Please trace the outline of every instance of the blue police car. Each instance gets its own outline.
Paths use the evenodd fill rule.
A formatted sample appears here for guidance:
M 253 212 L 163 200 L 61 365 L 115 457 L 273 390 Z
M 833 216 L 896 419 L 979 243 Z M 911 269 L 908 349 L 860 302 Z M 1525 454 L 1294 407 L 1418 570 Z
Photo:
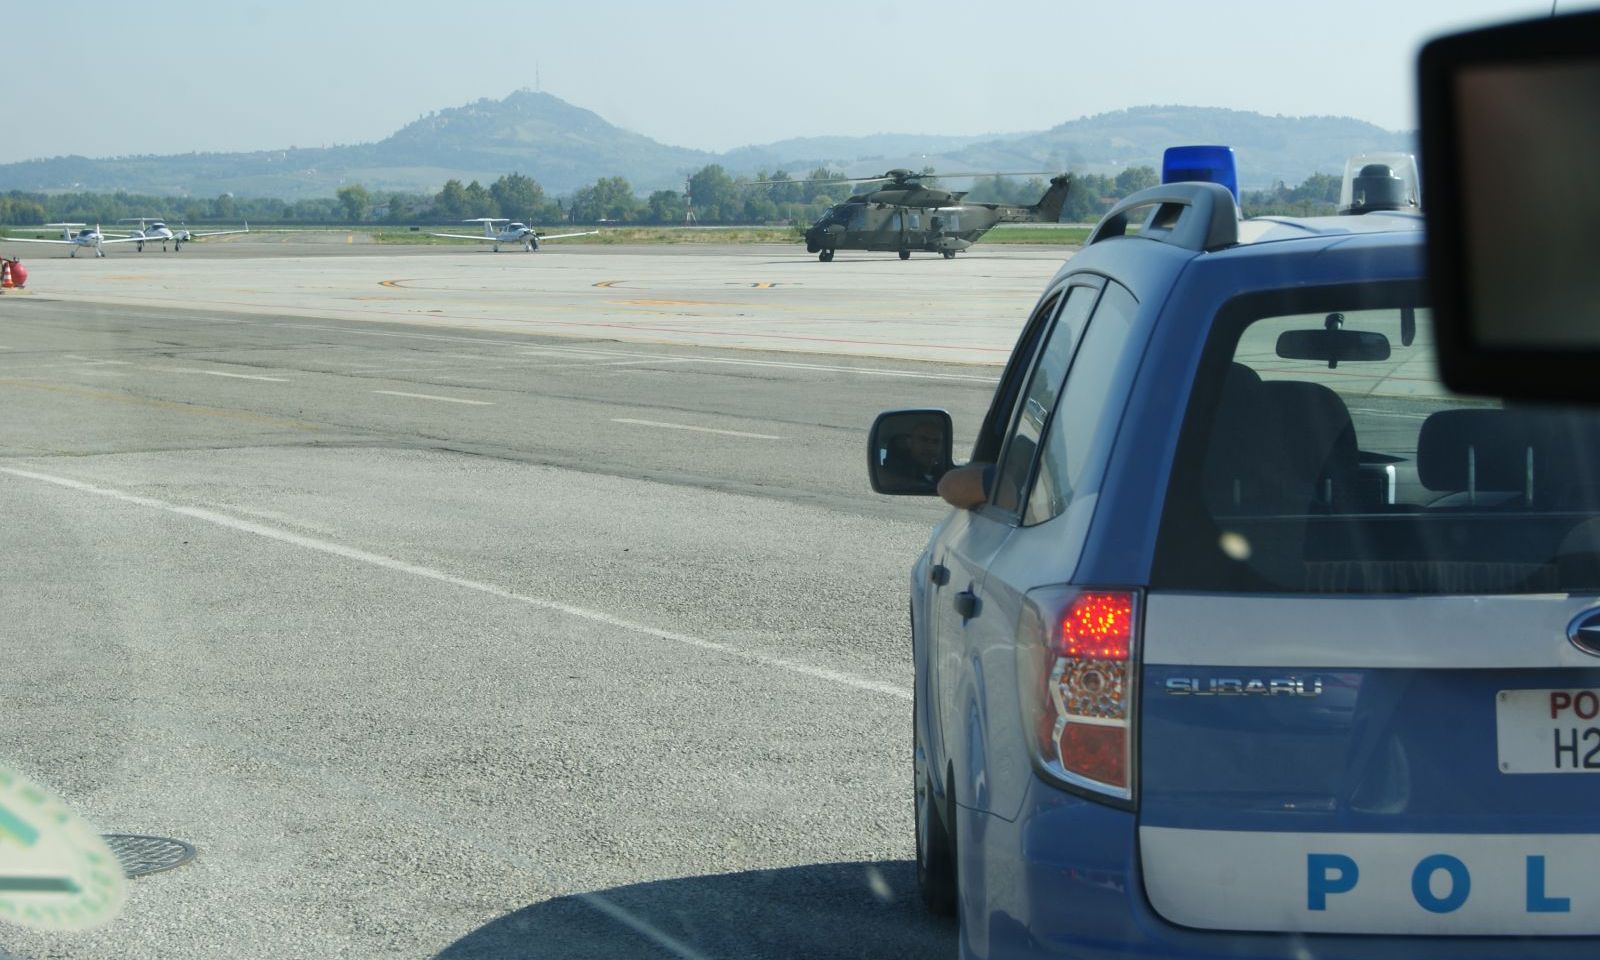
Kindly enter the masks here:
M 943 478 L 981 478 L 981 503 L 951 511 L 912 570 L 910 607 L 915 665 L 914 778 L 919 881 L 927 904 L 959 915 L 963 957 L 1527 958 L 1600 956 L 1600 417 L 1560 408 L 1517 406 L 1451 395 L 1436 378 L 1415 167 L 1406 158 L 1359 158 L 1348 170 L 1339 217 L 1240 219 L 1225 148 L 1170 155 L 1168 181 L 1118 203 L 1049 284 L 1023 328 L 966 466 Z M 951 447 L 950 417 L 937 409 L 884 413 L 869 438 L 869 472 L 880 493 L 931 494 L 936 487 L 912 445 Z

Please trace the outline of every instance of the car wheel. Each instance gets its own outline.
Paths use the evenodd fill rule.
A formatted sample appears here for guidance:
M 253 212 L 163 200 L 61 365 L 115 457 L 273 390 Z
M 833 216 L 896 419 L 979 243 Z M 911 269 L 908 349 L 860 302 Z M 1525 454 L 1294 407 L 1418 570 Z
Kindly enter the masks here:
M 939 916 L 953 916 L 956 911 L 957 886 L 954 844 L 932 789 L 931 772 L 918 770 L 915 757 L 923 752 L 916 723 L 917 705 L 914 694 L 913 735 L 914 807 L 916 846 L 916 872 L 919 891 L 925 907 Z

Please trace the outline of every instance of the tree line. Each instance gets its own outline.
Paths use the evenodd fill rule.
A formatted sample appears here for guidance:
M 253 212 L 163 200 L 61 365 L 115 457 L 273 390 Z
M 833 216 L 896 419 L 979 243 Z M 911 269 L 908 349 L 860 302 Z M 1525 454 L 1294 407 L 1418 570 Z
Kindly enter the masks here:
M 14 191 L 0 195 L 0 223 L 27 226 L 59 221 L 109 224 L 130 217 L 163 216 L 176 223 L 229 223 L 248 220 L 263 224 L 349 224 L 394 225 L 438 224 L 480 217 L 496 217 L 540 223 L 671 225 L 685 223 L 692 206 L 693 221 L 704 224 L 811 223 L 828 207 L 856 193 L 874 190 L 878 185 L 841 182 L 842 174 L 821 166 L 798 178 L 783 170 L 737 176 L 712 163 L 687 176 L 686 190 L 658 190 L 641 197 L 623 176 L 604 177 L 565 196 L 551 197 L 534 178 L 518 173 L 505 174 L 485 187 L 478 181 L 448 180 L 436 194 L 371 190 L 358 183 L 339 187 L 333 197 L 291 201 L 223 195 L 214 198 L 170 197 L 126 193 L 29 193 Z M 1247 215 L 1321 216 L 1335 212 L 1341 178 L 1318 172 L 1293 188 L 1281 182 L 1269 189 L 1244 192 L 1240 203 Z M 1076 174 L 1062 212 L 1064 222 L 1093 222 L 1119 199 L 1160 181 L 1155 168 L 1135 165 L 1112 175 Z M 977 180 L 967 195 L 967 201 L 1030 205 L 1038 201 L 1048 187 L 1044 180 L 994 177 Z

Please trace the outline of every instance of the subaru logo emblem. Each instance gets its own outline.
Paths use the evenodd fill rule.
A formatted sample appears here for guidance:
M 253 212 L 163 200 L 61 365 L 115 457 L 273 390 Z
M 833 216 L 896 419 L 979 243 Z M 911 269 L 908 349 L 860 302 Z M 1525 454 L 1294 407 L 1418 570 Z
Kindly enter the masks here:
M 1600 656 L 1600 609 L 1592 609 L 1581 614 L 1571 622 L 1568 628 L 1568 637 L 1572 644 L 1583 652 L 1595 656 Z

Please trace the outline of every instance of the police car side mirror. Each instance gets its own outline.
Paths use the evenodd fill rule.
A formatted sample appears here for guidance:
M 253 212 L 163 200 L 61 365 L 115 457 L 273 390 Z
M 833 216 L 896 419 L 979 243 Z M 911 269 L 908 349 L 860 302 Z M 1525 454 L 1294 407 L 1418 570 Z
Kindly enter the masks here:
M 868 436 L 868 461 L 869 479 L 873 490 L 880 494 L 928 496 L 936 495 L 938 480 L 951 467 L 953 427 L 949 414 L 941 409 L 909 409 L 882 413 L 875 419 Z
M 1442 380 L 1457 391 L 1536 399 L 1600 402 L 1600 269 L 1600 235 L 1593 217 L 1600 180 L 1595 176 L 1600 142 L 1600 11 L 1515 23 L 1441 37 L 1426 44 L 1417 59 L 1422 173 L 1426 196 L 1428 264 Z

